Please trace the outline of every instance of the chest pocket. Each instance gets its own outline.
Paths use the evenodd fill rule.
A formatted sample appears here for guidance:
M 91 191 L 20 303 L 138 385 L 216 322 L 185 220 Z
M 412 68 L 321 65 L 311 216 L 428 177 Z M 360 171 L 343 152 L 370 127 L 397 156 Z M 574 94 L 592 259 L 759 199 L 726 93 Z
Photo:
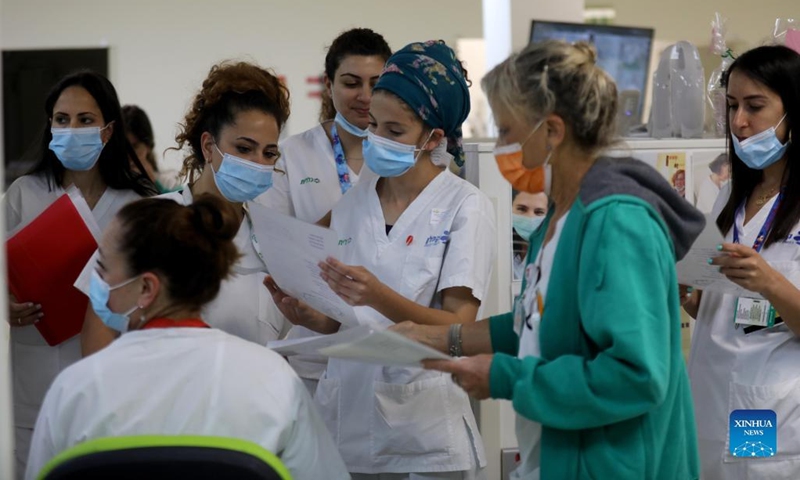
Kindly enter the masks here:
M 418 303 L 427 304 L 431 302 L 436 290 L 439 281 L 444 259 L 446 244 L 440 244 L 435 246 L 416 248 L 407 255 L 402 266 L 402 289 L 400 293 L 407 298 Z

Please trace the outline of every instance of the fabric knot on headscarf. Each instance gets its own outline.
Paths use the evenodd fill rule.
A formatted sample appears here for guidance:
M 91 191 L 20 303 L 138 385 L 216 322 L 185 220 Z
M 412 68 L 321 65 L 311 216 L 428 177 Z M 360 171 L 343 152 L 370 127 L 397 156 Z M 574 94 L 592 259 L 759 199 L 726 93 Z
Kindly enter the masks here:
M 392 55 L 387 62 L 374 90 L 386 90 L 401 98 L 422 120 L 429 127 L 443 129 L 447 142 L 447 150 L 453 157 L 459 168 L 464 162 L 464 155 L 462 145 L 462 125 L 470 112 L 470 101 L 469 92 L 463 69 L 453 50 L 440 40 L 422 43 L 412 43 Z

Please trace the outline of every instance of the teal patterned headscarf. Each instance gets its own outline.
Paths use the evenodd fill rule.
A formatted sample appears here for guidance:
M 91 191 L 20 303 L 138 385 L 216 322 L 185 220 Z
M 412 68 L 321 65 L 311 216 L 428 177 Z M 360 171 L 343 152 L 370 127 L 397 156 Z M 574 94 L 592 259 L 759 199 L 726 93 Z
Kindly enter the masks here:
M 466 119 L 470 110 L 470 98 L 464 71 L 453 50 L 440 40 L 432 41 L 421 43 L 412 43 L 398 51 L 389 58 L 374 90 L 386 90 L 396 95 L 411 107 L 427 126 L 442 129 L 447 139 L 447 150 L 453 157 L 459 168 L 464 162 L 464 155 L 462 147 L 462 124 Z

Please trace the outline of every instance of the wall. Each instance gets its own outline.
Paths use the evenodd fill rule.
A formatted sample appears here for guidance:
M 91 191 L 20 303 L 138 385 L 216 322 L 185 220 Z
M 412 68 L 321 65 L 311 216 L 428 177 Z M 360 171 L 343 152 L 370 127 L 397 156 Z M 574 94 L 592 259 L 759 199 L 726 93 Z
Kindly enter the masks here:
M 412 41 L 441 38 L 453 46 L 458 38 L 482 37 L 481 0 L 443 0 L 433 3 L 423 0 L 407 0 L 403 2 L 340 0 L 335 2 L 304 0 L 233 0 L 229 2 L 206 0 L 139 0 L 135 1 L 83 0 L 56 2 L 45 0 L 1 0 L 4 8 L 0 24 L 0 46 L 4 49 L 59 48 L 110 46 L 110 76 L 123 102 L 139 104 L 150 115 L 156 134 L 156 145 L 159 152 L 173 145 L 177 125 L 212 64 L 226 58 L 248 59 L 273 68 L 286 77 L 292 96 L 292 114 L 285 133 L 297 133 L 313 125 L 318 113 L 318 100 L 306 96 L 315 87 L 306 83 L 306 77 L 320 74 L 323 70 L 325 48 L 340 31 L 359 26 L 372 28 L 385 36 L 394 50 Z M 169 166 L 176 166 L 180 160 L 175 153 L 167 152 Z

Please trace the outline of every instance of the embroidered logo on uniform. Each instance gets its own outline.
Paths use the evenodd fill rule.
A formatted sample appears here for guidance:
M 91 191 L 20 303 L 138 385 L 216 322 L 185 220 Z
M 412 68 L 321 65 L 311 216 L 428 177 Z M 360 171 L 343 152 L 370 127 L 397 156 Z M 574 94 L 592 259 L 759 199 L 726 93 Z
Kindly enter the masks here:
M 306 184 L 313 183 L 317 184 L 321 182 L 319 178 L 310 177 L 306 177 L 300 181 L 300 185 L 304 185 Z
M 729 435 L 730 454 L 735 457 L 745 458 L 762 457 L 773 457 L 777 452 L 777 418 L 774 410 L 735 410 L 730 414 Z
M 338 243 L 338 246 L 345 246 L 349 245 L 352 241 L 352 237 L 350 237 L 346 239 L 340 239 Z
M 798 245 L 800 245 L 800 231 L 798 231 L 798 232 L 794 234 L 790 233 L 785 241 L 785 243 L 794 243 Z
M 425 243 L 425 247 L 435 246 L 441 244 L 447 243 L 450 238 L 450 231 L 445 230 L 442 235 L 437 235 L 429 236 Z

